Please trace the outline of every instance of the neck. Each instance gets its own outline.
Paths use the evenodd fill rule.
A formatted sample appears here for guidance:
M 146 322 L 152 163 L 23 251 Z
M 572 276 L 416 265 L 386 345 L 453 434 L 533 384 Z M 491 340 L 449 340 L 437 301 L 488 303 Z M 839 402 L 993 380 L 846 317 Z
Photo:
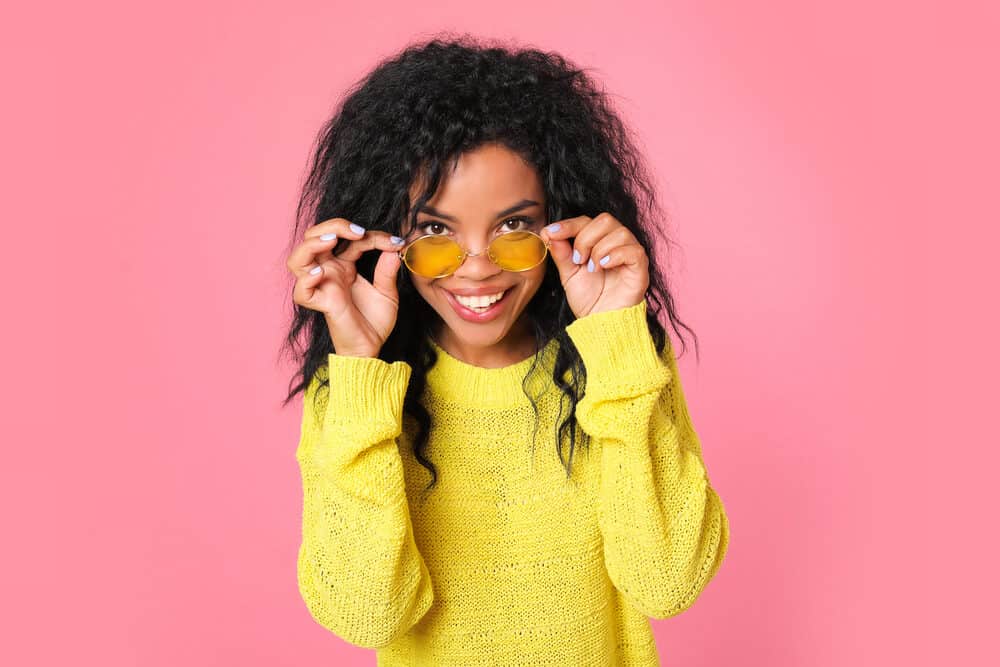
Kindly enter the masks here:
M 554 336 L 536 358 L 533 351 L 524 351 L 520 360 L 511 363 L 489 367 L 467 363 L 444 349 L 433 337 L 428 340 L 438 349 L 436 362 L 427 372 L 424 399 L 432 399 L 466 407 L 470 409 L 526 407 L 553 387 L 552 376 L 558 349 L 557 340 Z M 528 377 L 532 367 L 537 371 Z
M 526 320 L 522 318 L 502 340 L 492 345 L 483 346 L 466 344 L 455 337 L 449 328 L 442 326 L 433 334 L 432 339 L 440 347 L 457 359 L 471 365 L 483 368 L 501 368 L 515 364 L 535 354 L 537 343 L 534 334 Z

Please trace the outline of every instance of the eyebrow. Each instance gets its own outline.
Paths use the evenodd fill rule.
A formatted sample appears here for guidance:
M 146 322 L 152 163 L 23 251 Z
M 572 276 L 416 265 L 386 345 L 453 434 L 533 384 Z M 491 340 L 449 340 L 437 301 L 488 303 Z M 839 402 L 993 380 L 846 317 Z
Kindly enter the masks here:
M 528 207 L 539 205 L 536 201 L 525 199 L 510 207 L 496 214 L 496 218 L 500 218 Z M 422 205 L 418 212 L 423 212 L 433 216 L 442 218 L 453 222 L 457 222 L 456 218 L 440 212 L 428 205 Z

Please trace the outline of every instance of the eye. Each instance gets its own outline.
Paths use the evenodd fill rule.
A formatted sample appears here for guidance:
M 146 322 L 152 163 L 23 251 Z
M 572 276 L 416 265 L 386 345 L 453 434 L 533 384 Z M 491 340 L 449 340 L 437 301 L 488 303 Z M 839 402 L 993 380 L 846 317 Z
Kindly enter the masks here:
M 534 223 L 532 218 L 524 216 L 519 216 L 505 219 L 501 224 L 501 232 L 521 231 L 529 229 Z M 415 229 L 422 235 L 445 235 L 451 230 L 444 223 L 437 221 L 426 221 L 422 223 L 418 223 Z
M 429 221 L 417 225 L 416 229 L 423 235 L 444 235 L 431 231 L 431 227 L 439 227 L 448 230 L 448 227 L 442 223 L 437 221 Z
M 502 231 L 521 231 L 526 230 L 531 227 L 534 223 L 533 219 L 529 217 L 519 216 L 518 217 L 508 218 L 500 224 L 506 228 Z M 507 227 L 506 226 L 512 223 L 514 223 L 513 228 Z

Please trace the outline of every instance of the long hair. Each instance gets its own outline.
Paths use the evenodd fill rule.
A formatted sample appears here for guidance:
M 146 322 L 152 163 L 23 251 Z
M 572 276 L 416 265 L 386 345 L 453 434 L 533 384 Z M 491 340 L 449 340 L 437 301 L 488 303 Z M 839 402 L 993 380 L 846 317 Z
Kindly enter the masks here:
M 449 166 L 463 154 L 487 143 L 498 143 L 520 155 L 537 169 L 545 194 L 548 221 L 607 211 L 630 230 L 649 255 L 649 286 L 646 294 L 647 323 L 659 354 L 670 343 L 659 317 L 663 311 L 681 340 L 680 327 L 695 335 L 679 318 L 657 257 L 656 237 L 667 247 L 672 243 L 645 166 L 629 130 L 613 110 L 607 96 L 586 71 L 557 53 L 487 44 L 471 36 L 439 36 L 420 44 L 412 44 L 380 63 L 341 97 L 334 114 L 319 131 L 298 205 L 289 252 L 308 227 L 334 217 L 343 217 L 368 229 L 386 231 L 401 237 L 406 218 L 415 225 L 418 207 L 433 196 Z M 555 440 L 558 455 L 569 476 L 577 437 L 586 442 L 586 435 L 576 428 L 576 406 L 585 391 L 586 375 L 582 360 L 564 328 L 576 318 L 567 303 L 557 270 L 550 258 L 540 288 L 526 307 L 540 349 L 553 338 L 558 339 L 552 382 L 561 390 Z M 428 372 L 438 358 L 426 339 L 440 318 L 416 290 L 404 266 L 397 275 L 399 310 L 396 325 L 378 355 L 383 361 L 406 361 L 412 370 L 402 409 L 419 424 L 412 453 L 432 476 L 426 492 L 437 483 L 437 469 L 424 453 L 433 417 L 420 402 Z M 298 366 L 283 406 L 308 387 L 314 376 L 328 389 L 327 354 L 335 352 L 323 313 L 296 305 L 283 347 Z M 359 274 L 371 281 L 378 252 L 363 255 L 356 263 Z M 419 176 L 426 188 L 411 210 L 409 189 Z M 537 352 L 524 386 L 539 364 Z M 569 459 L 563 456 L 563 442 L 568 439 Z

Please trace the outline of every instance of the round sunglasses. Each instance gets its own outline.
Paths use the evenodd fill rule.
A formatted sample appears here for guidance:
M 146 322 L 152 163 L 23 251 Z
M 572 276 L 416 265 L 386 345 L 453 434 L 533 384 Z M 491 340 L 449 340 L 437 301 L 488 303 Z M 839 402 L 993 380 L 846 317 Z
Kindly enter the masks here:
M 444 235 L 425 235 L 414 240 L 406 247 L 397 253 L 410 271 L 427 278 L 437 278 L 449 276 L 460 267 L 467 257 L 474 257 L 484 253 L 469 253 L 454 240 Z M 492 240 L 485 251 L 491 261 L 504 270 L 518 272 L 529 270 L 537 266 L 546 259 L 549 249 L 549 244 L 534 232 L 522 230 L 504 233 Z

